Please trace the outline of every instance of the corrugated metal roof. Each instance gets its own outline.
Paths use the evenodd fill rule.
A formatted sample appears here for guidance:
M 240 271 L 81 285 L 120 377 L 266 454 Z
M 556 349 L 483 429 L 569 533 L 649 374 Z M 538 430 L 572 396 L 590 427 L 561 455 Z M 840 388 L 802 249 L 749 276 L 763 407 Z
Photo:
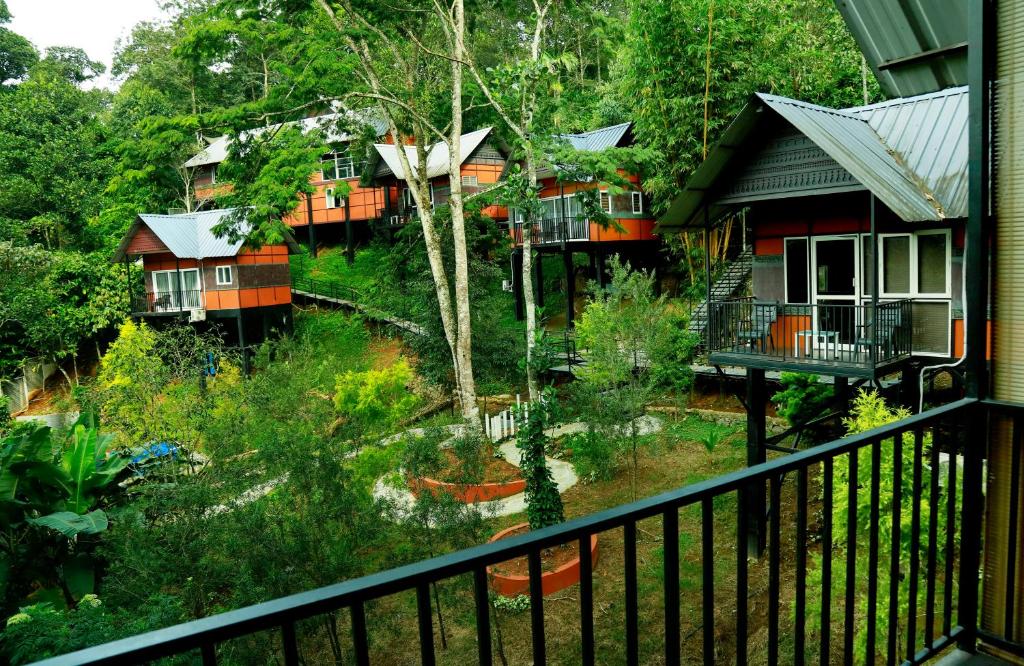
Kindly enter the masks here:
M 627 122 L 620 124 L 576 134 L 555 135 L 557 139 L 563 139 L 567 141 L 577 150 L 591 152 L 598 152 L 610 147 L 617 147 L 630 128 L 633 123 Z
M 760 99 L 812 140 L 892 210 L 904 220 L 940 220 L 943 216 L 911 172 L 896 160 L 880 137 L 865 120 L 853 114 L 770 95 L 757 95 Z
M 967 2 L 956 0 L 836 0 L 836 5 L 886 94 L 893 97 L 904 97 L 936 91 L 947 87 L 967 84 Z
M 865 119 L 895 155 L 924 185 L 941 206 L 946 218 L 967 217 L 968 181 L 967 177 L 968 153 L 968 90 L 966 85 L 933 93 L 905 99 L 898 99 L 848 110 Z
M 366 124 L 373 129 L 377 136 L 383 136 L 387 131 L 387 126 L 384 120 L 374 115 L 351 112 L 338 112 L 256 129 L 242 134 L 257 135 L 287 125 L 299 124 L 304 132 L 320 129 L 325 132 L 328 144 L 351 141 L 354 137 L 350 134 L 338 129 L 338 120 L 347 120 Z M 227 157 L 231 139 L 226 135 L 212 139 L 208 146 L 183 164 L 185 168 L 190 168 L 223 162 Z
M 447 174 L 449 165 L 448 143 L 438 142 L 427 148 L 427 177 L 432 178 Z M 484 128 L 462 135 L 460 143 L 460 165 L 482 144 L 493 128 Z M 395 146 L 391 144 L 375 144 L 376 149 L 392 173 L 400 180 L 406 180 L 403 167 Z M 418 160 L 415 148 L 411 146 L 404 146 L 411 168 L 418 169 Z
M 962 87 L 934 93 L 843 110 L 830 109 L 772 95 L 756 95 L 727 129 L 719 143 L 690 178 L 686 187 L 659 222 L 660 228 L 699 226 L 704 223 L 699 214 L 709 194 L 747 155 L 748 142 L 760 140 L 758 129 L 765 121 L 769 110 L 781 116 L 809 138 L 905 221 L 939 220 L 966 216 L 967 196 L 967 88 Z M 725 212 L 724 207 L 712 212 Z

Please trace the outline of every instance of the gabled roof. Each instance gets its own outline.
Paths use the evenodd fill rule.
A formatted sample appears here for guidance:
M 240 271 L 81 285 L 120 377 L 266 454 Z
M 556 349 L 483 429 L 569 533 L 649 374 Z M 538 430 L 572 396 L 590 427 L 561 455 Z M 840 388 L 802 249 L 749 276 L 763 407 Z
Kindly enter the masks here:
M 359 114 L 349 111 L 322 115 L 251 130 L 245 134 L 254 136 L 286 126 L 295 124 L 299 125 L 304 133 L 317 129 L 323 130 L 326 134 L 328 144 L 351 141 L 354 137 L 349 133 L 338 131 L 337 121 L 343 119 L 368 125 L 379 137 L 387 133 L 386 122 L 371 113 Z M 187 168 L 196 167 L 223 162 L 227 158 L 230 145 L 230 136 L 224 135 L 211 140 L 205 148 L 182 165 Z
M 599 152 L 610 147 L 619 147 L 631 128 L 633 122 L 627 122 L 616 125 L 597 129 L 581 133 L 556 135 L 555 139 L 562 139 L 569 142 L 576 150 L 591 152 Z
M 836 0 L 836 5 L 885 93 L 891 97 L 917 95 L 967 83 L 967 43 L 968 3 L 961 0 Z
M 967 140 L 967 88 L 961 87 L 935 93 L 859 107 L 837 110 L 772 95 L 756 94 L 727 129 L 719 143 L 691 176 L 684 190 L 674 201 L 659 223 L 661 229 L 703 225 L 701 210 L 705 203 L 714 208 L 717 198 L 716 192 L 739 170 L 764 138 L 760 130 L 774 117 L 781 117 L 809 139 L 902 219 L 906 221 L 935 221 L 966 216 Z
M 449 151 L 448 144 L 444 142 L 439 142 L 427 147 L 426 170 L 428 179 L 447 174 L 449 165 Z M 393 175 L 400 180 L 406 180 L 405 174 L 398 152 L 398 148 L 392 144 L 375 144 L 375 148 Z M 485 128 L 461 135 L 459 164 L 461 165 L 486 139 L 493 128 Z M 413 146 L 403 146 L 412 169 L 418 169 L 418 161 L 416 150 Z
M 127 250 L 133 238 L 142 226 L 148 227 L 170 251 L 178 259 L 203 259 L 217 257 L 235 257 L 244 245 L 244 237 L 233 241 L 226 236 L 218 237 L 212 230 L 230 215 L 235 214 L 238 209 L 219 209 L 215 210 L 172 215 L 154 214 L 140 214 L 121 242 L 111 261 L 117 262 L 123 260 L 127 255 Z M 290 233 L 286 229 L 284 241 L 292 251 L 298 251 L 298 247 Z M 243 236 L 252 230 L 251 225 L 244 221 L 241 230 Z

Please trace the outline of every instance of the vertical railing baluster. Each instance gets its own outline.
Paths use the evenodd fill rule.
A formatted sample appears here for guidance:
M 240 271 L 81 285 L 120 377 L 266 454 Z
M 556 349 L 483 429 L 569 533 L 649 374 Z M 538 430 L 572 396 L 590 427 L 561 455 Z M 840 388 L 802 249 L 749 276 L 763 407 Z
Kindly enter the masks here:
M 282 644 L 285 666 L 298 666 L 299 662 L 295 626 L 293 622 L 286 622 L 281 626 L 282 634 Z
M 590 554 L 591 535 L 584 535 L 579 538 L 578 552 L 582 554 L 580 561 L 580 609 L 581 631 L 581 663 L 585 666 L 592 666 L 595 660 L 594 649 L 593 589 L 592 584 L 592 562 Z
M 422 583 L 416 587 L 418 624 L 420 645 L 421 663 L 425 666 L 431 666 L 435 663 L 434 640 L 432 618 L 432 609 L 429 588 L 429 583 Z
M 714 630 L 715 626 L 714 607 L 714 526 L 713 501 L 711 497 L 707 497 L 702 500 L 701 507 L 702 537 L 702 622 L 703 644 L 703 661 L 706 666 L 714 665 L 715 649 L 715 639 Z
M 673 507 L 663 513 L 664 579 L 665 629 L 665 663 L 669 665 L 680 663 L 680 638 L 679 537 L 678 509 Z
M 528 553 L 529 588 L 531 607 L 531 630 L 533 662 L 537 664 L 546 664 L 546 652 L 542 579 L 542 572 L 540 551 L 536 549 Z
M 781 481 L 780 477 L 773 475 L 770 479 L 769 495 L 770 499 L 769 540 L 769 573 L 768 612 L 768 666 L 777 666 L 778 662 L 779 642 L 779 606 L 781 602 L 779 597 L 780 561 L 780 520 L 781 498 Z
M 624 536 L 624 568 L 625 584 L 626 660 L 627 664 L 634 665 L 638 663 L 638 592 L 637 588 L 636 545 L 637 536 L 636 523 L 632 521 L 625 523 L 623 530 Z
M 900 617 L 899 591 L 900 587 L 900 560 L 902 553 L 902 525 L 901 520 L 903 459 L 902 455 L 903 433 L 893 436 L 893 486 L 890 534 L 890 545 L 889 596 L 886 663 L 891 665 L 897 661 L 897 642 Z
M 822 666 L 826 666 L 831 663 L 831 586 L 833 524 L 833 472 L 834 458 L 828 458 L 823 463 L 822 490 L 823 503 L 822 560 L 822 574 L 820 622 L 819 661 Z
M 847 506 L 845 595 L 844 606 L 845 613 L 844 626 L 844 658 L 848 664 L 852 661 L 854 653 L 854 643 L 857 594 L 856 563 L 857 515 L 858 469 L 859 449 L 848 453 Z
M 354 603 L 350 608 L 354 652 L 356 663 L 360 666 L 367 666 L 369 663 L 368 639 L 364 603 L 360 601 Z
M 795 553 L 796 557 L 795 572 L 795 611 L 794 656 L 793 663 L 797 666 L 802 666 L 805 660 L 806 604 L 807 529 L 807 467 L 801 467 L 797 474 L 797 508 Z
M 880 481 L 880 470 L 881 440 L 871 443 L 871 465 L 869 527 L 869 557 L 867 575 L 868 582 L 866 652 L 864 656 L 866 664 L 874 661 L 876 651 L 878 576 L 877 577 L 879 555 Z
M 736 565 L 737 571 L 736 582 L 736 666 L 743 666 L 747 663 L 748 585 L 747 575 L 748 563 L 748 517 L 746 504 L 743 500 L 745 490 L 740 488 L 737 492 L 737 504 L 738 510 L 736 554 L 737 560 Z M 751 492 L 752 488 L 746 491 Z
M 215 645 L 212 643 L 204 643 L 201 647 L 201 653 L 203 666 L 216 666 L 217 660 Z
M 948 478 L 947 482 L 945 568 L 944 579 L 943 636 L 949 636 L 952 630 L 953 587 L 955 542 L 957 516 L 956 511 L 956 501 L 958 493 L 957 482 L 958 453 L 960 446 L 962 432 L 958 422 L 954 420 L 950 425 L 953 430 L 953 435 L 950 440 L 950 448 L 948 456 Z
M 910 539 L 911 543 L 908 595 L 907 641 L 905 658 L 912 662 L 916 651 L 917 637 L 917 601 L 919 577 L 920 517 L 922 486 L 922 444 L 923 436 L 922 431 L 919 427 L 914 433 L 912 496 Z
M 478 566 L 474 571 L 473 577 L 474 583 L 474 596 L 476 616 L 476 623 L 478 650 L 478 663 L 482 666 L 489 666 L 492 662 L 490 616 L 490 606 L 488 596 L 488 585 L 486 569 Z
M 939 444 L 941 430 L 936 428 L 933 435 L 930 453 L 929 496 L 929 518 L 925 614 L 925 647 L 930 648 L 934 639 L 934 616 L 937 576 L 937 560 L 938 516 L 940 512 L 940 504 L 938 500 L 939 490 Z

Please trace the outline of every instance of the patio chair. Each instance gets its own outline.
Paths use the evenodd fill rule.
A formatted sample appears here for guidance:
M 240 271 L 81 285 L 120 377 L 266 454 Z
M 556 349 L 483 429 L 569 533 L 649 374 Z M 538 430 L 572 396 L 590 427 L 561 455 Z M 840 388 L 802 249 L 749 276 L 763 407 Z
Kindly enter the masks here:
M 873 318 L 856 327 L 860 330 L 855 343 L 857 350 L 863 349 L 870 354 L 871 347 L 876 347 L 880 350 L 879 359 L 891 358 L 894 354 L 894 340 L 895 334 L 902 324 L 902 308 L 886 308 L 878 307 Z
M 750 319 L 740 320 L 736 335 L 738 339 L 744 346 L 748 346 L 753 351 L 761 351 L 774 350 L 774 341 L 771 328 L 777 317 L 778 306 L 774 304 L 753 303 Z
M 171 305 L 171 294 L 164 294 L 154 299 L 153 304 L 153 310 L 161 310 L 169 308 Z

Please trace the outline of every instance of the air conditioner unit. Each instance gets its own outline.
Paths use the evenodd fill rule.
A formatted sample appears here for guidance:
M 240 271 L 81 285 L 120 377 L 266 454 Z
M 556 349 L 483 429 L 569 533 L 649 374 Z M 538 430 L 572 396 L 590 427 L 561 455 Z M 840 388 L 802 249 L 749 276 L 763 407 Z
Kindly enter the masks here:
M 502 285 L 502 290 L 509 293 L 513 292 L 513 282 L 510 280 L 503 280 Z
M 190 310 L 190 314 L 189 318 L 190 322 L 201 322 L 206 320 L 206 310 L 203 308 L 196 308 Z

